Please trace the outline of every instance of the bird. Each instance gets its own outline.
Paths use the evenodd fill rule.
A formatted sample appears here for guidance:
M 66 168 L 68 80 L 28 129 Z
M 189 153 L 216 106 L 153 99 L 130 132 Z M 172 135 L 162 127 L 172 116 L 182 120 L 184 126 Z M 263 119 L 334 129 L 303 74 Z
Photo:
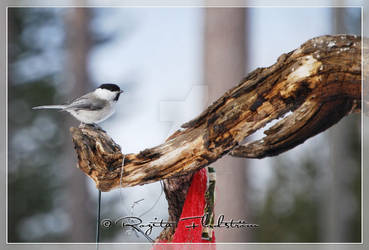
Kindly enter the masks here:
M 97 88 L 93 91 L 82 96 L 74 100 L 68 104 L 58 105 L 50 105 L 38 106 L 31 108 L 35 110 L 48 109 L 54 109 L 67 112 L 74 116 L 77 120 L 81 122 L 81 125 L 91 125 L 93 126 L 105 120 L 111 116 L 115 111 L 115 106 L 120 96 L 124 91 L 120 89 L 118 85 L 110 83 L 104 83 Z

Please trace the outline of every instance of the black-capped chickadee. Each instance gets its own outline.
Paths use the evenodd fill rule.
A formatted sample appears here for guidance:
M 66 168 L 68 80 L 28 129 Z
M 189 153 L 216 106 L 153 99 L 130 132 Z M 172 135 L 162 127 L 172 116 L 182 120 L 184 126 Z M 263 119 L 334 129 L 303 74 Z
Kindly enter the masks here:
M 102 84 L 96 89 L 92 92 L 86 94 L 76 99 L 69 104 L 61 105 L 50 105 L 33 107 L 33 109 L 58 109 L 62 111 L 67 111 L 82 123 L 87 124 L 95 124 L 103 121 L 108 118 L 114 113 L 115 109 L 115 105 L 118 100 L 121 93 L 123 92 L 118 85 L 112 84 Z

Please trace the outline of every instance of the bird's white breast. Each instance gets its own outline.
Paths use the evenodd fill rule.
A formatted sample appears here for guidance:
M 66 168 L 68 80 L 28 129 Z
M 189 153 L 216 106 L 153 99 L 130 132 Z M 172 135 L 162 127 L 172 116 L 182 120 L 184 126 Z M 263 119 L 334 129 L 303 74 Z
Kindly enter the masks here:
M 113 114 L 115 110 L 113 105 L 107 105 L 107 106 L 100 110 L 65 110 L 68 112 L 73 115 L 76 119 L 86 124 L 100 123 L 108 118 Z

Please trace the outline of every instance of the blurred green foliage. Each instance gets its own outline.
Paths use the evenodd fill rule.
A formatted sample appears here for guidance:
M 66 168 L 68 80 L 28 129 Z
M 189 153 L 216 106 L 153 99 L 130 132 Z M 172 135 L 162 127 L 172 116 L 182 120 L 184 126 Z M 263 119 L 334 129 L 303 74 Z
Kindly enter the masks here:
M 71 140 L 62 129 L 67 114 L 58 112 L 33 111 L 32 107 L 45 104 L 62 103 L 66 98 L 62 96 L 64 92 L 57 88 L 63 81 L 65 53 L 65 37 L 66 29 L 63 17 L 68 9 L 46 8 L 8 8 L 8 29 L 9 33 L 8 52 L 9 57 L 8 108 L 8 230 L 8 242 L 68 242 L 68 229 L 71 225 L 69 217 L 65 209 L 65 178 L 63 162 L 65 140 Z M 94 45 L 102 44 L 111 40 L 113 36 L 108 33 L 104 34 L 94 31 Z M 104 233 L 104 240 L 110 240 L 120 229 L 114 228 Z M 112 201 L 105 201 L 106 211 L 113 211 Z M 102 19 L 103 15 L 99 12 L 98 16 Z
M 56 176 L 55 164 L 59 159 L 64 139 L 61 132 L 57 129 L 56 124 L 62 122 L 62 117 L 53 114 L 46 116 L 37 116 L 30 108 L 42 102 L 52 103 L 56 95 L 56 90 L 52 78 L 58 72 L 35 72 L 31 80 L 22 77 L 20 64 L 27 60 L 41 56 L 48 47 L 41 48 L 37 42 L 38 31 L 47 25 L 55 25 L 52 11 L 35 9 L 15 8 L 8 8 L 9 24 L 9 71 L 8 94 L 8 133 L 9 137 L 8 144 L 9 156 L 8 167 L 9 171 L 8 180 L 8 228 L 9 242 L 38 241 L 59 241 L 64 237 L 55 230 L 50 230 L 47 220 L 40 219 L 38 223 L 31 220 L 33 216 L 50 214 L 56 207 L 54 198 L 60 186 L 60 182 Z M 37 224 L 46 231 L 27 234 L 32 231 L 30 227 Z

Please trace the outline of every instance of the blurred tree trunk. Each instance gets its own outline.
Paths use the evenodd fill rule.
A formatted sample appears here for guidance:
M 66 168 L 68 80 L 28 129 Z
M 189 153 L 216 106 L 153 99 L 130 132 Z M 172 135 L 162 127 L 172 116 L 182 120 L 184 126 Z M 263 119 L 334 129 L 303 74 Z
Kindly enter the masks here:
M 357 232 L 359 224 L 355 225 L 355 218 L 360 207 L 355 192 L 352 188 L 361 176 L 360 165 L 353 158 L 353 148 L 347 145 L 355 145 L 357 137 L 352 135 L 360 133 L 360 116 L 356 115 L 354 116 L 349 116 L 330 129 L 326 135 L 327 143 L 330 150 L 330 157 L 328 161 L 328 175 L 325 182 L 326 186 L 326 193 L 322 195 L 323 212 L 322 216 L 324 228 L 322 240 L 327 242 L 343 242 L 353 240 L 353 237 L 361 235 Z M 356 27 L 360 27 L 360 22 L 355 22 L 347 11 L 347 8 L 332 8 L 332 34 L 344 34 L 348 33 L 352 34 Z M 343 7 L 345 1 L 340 1 Z M 359 130 L 355 134 L 352 130 Z
M 241 81 L 245 74 L 246 48 L 245 37 L 245 17 L 246 9 L 242 8 L 207 8 L 205 13 L 204 62 L 204 82 L 209 86 L 209 104 L 217 99 L 236 83 Z M 246 195 L 247 191 L 246 172 L 247 174 L 246 160 L 225 156 L 212 165 L 216 170 L 216 182 L 215 221 L 219 215 L 223 214 L 226 220 L 235 219 L 247 219 Z M 229 229 L 219 228 L 215 233 L 217 242 L 247 242 L 247 231 L 242 229 Z M 224 167 L 225 164 L 232 167 Z
M 90 47 L 89 20 L 89 9 L 85 8 L 75 8 L 67 11 L 65 19 L 67 36 L 66 41 L 67 50 L 66 67 L 66 71 L 65 88 L 68 89 L 70 100 L 83 94 L 89 89 L 90 82 L 88 78 L 87 69 L 87 58 Z M 67 176 L 66 180 L 67 204 L 66 204 L 71 223 L 69 231 L 69 241 L 76 242 L 93 242 L 95 235 L 95 225 L 91 211 L 95 211 L 95 203 L 92 203 L 87 189 L 87 179 L 85 175 L 75 167 L 77 163 L 75 155 L 71 141 L 67 141 L 65 148 L 65 163 L 64 165 Z M 66 121 L 64 130 L 68 131 L 73 119 L 68 116 L 68 121 Z

